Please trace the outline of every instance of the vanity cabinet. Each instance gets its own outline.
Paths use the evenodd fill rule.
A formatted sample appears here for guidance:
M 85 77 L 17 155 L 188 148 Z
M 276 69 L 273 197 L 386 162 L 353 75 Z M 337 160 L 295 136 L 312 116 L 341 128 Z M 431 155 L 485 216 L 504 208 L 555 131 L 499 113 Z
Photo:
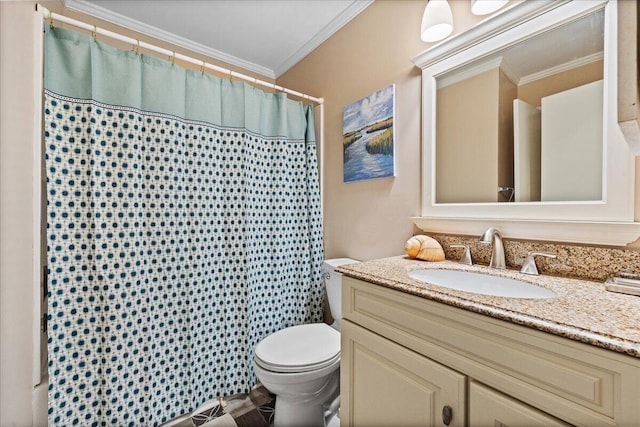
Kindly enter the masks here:
M 470 426 L 498 425 L 513 426 L 637 426 L 640 421 L 640 359 L 557 336 L 349 277 L 344 277 L 341 373 L 341 426 L 439 425 Z

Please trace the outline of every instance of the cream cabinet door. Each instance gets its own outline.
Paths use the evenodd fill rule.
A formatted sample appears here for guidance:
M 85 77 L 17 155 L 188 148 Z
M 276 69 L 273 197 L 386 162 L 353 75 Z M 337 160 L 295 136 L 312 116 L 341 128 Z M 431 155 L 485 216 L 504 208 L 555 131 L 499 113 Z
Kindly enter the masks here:
M 465 399 L 466 377 L 425 357 L 356 325 L 348 321 L 343 321 L 342 328 L 341 383 L 341 426 L 385 427 L 396 426 L 465 426 Z
M 469 425 L 479 427 L 483 426 L 492 427 L 566 427 L 570 425 L 525 404 L 482 385 L 474 381 L 470 381 L 469 390 Z

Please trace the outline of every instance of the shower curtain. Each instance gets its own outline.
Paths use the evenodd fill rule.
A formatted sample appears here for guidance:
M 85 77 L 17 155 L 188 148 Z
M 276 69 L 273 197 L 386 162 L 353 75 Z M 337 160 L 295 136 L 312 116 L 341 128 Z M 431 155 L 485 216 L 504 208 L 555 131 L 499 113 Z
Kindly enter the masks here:
M 322 253 L 318 174 L 312 109 L 279 94 L 267 94 L 241 82 L 224 80 L 131 51 L 115 49 L 82 34 L 58 28 L 45 29 L 44 135 L 46 148 L 49 292 L 49 425 L 156 425 L 193 409 L 211 398 L 248 391 L 256 381 L 252 368 L 253 348 L 262 337 L 290 325 L 321 321 L 323 294 L 321 273 Z

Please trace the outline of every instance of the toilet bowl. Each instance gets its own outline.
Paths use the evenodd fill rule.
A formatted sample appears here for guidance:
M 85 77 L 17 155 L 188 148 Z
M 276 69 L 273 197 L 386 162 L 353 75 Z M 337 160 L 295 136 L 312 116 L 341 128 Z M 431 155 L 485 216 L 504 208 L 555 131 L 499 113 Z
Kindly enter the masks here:
M 329 409 L 337 406 L 332 404 L 339 395 L 340 335 L 339 331 L 341 314 L 340 300 L 342 275 L 334 271 L 337 266 L 359 262 L 348 258 L 324 260 L 323 274 L 332 315 L 335 321 L 331 326 L 324 323 L 307 324 L 289 327 L 271 334 L 257 344 L 254 354 L 254 369 L 257 377 L 264 386 L 276 396 L 274 427 L 324 427 L 328 418 L 332 415 Z

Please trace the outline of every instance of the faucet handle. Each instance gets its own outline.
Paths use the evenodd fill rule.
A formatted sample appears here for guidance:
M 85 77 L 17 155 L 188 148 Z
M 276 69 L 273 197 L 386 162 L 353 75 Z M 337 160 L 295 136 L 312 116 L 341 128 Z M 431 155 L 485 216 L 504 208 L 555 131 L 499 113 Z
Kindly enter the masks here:
M 535 261 L 535 256 L 542 256 L 550 258 L 556 258 L 557 254 L 552 252 L 536 251 L 529 251 L 521 269 L 520 272 L 526 274 L 535 275 L 539 275 L 538 270 Z
M 461 248 L 465 249 L 465 250 L 458 262 L 462 264 L 469 265 L 473 265 L 470 248 L 468 245 L 454 244 L 456 245 L 450 245 L 451 248 Z

